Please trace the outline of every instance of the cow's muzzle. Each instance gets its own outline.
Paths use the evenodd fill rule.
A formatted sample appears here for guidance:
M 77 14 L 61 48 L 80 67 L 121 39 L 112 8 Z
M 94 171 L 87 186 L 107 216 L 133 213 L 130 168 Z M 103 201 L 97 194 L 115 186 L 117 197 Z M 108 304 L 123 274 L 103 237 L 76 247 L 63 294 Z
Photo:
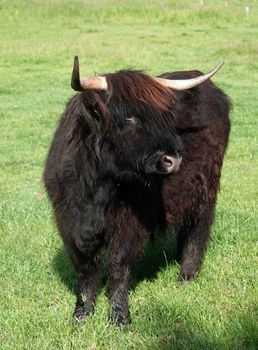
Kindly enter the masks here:
M 183 158 L 178 156 L 178 157 L 167 155 L 162 155 L 160 159 L 160 162 L 162 167 L 165 171 L 167 174 L 174 173 L 179 171 L 182 159 Z

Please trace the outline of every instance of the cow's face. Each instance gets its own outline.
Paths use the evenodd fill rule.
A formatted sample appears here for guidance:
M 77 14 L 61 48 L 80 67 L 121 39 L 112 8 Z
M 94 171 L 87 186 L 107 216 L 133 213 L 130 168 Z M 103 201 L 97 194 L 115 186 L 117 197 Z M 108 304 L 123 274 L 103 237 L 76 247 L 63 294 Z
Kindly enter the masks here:
M 181 140 L 174 132 L 173 119 L 167 123 L 166 128 L 161 127 L 158 120 L 150 120 L 150 116 L 145 116 L 129 114 L 123 117 L 118 126 L 116 123 L 117 118 L 111 118 L 110 131 L 107 133 L 105 142 L 112 142 L 112 152 L 114 152 L 114 161 L 119 169 L 123 172 L 130 172 L 139 173 L 144 176 L 152 174 L 169 174 L 179 171 L 182 158 L 183 146 Z
M 107 100 L 107 106 L 109 113 L 109 131 L 107 132 L 103 141 L 112 145 L 113 159 L 117 168 L 125 177 L 132 173 L 141 175 L 145 177 L 154 174 L 170 174 L 179 171 L 182 158 L 183 146 L 180 137 L 176 134 L 174 124 L 174 117 L 172 111 L 174 100 L 172 93 L 167 89 L 162 88 L 148 77 L 139 72 L 121 72 L 112 76 L 111 83 L 113 89 Z

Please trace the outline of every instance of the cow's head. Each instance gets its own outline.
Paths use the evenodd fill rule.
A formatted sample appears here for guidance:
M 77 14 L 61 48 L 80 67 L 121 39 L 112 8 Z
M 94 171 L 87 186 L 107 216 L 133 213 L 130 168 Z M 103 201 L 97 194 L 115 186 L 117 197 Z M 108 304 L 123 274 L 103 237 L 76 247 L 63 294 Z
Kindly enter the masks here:
M 86 128 L 83 134 L 88 145 L 102 164 L 102 171 L 113 172 L 118 176 L 128 178 L 137 175 L 145 177 L 155 174 L 170 174 L 178 171 L 182 160 L 183 150 L 183 144 L 175 129 L 175 118 L 173 114 L 173 107 L 175 100 L 173 89 L 178 90 L 190 88 L 197 85 L 210 78 L 218 68 L 207 74 L 193 79 L 178 81 L 151 77 L 140 71 L 128 70 L 96 77 L 80 79 L 78 57 L 75 57 L 72 78 L 72 86 L 74 90 L 85 92 L 80 95 L 82 111 L 80 113 L 81 125 Z

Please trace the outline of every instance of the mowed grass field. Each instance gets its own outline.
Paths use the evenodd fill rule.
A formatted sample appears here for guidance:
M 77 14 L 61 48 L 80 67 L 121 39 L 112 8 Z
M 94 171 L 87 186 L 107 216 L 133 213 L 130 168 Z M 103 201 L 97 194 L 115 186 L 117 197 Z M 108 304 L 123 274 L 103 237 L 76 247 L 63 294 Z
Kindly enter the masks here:
M 223 0 L 186 1 L 136 1 L 0 0 L 0 230 L 0 349 L 65 349 L 78 350 L 115 349 L 258 349 L 257 308 L 257 218 L 258 80 L 258 1 L 229 1 L 226 8 Z M 82 74 L 89 75 L 131 67 L 144 70 L 151 74 L 159 74 L 166 71 L 196 69 L 207 71 L 224 58 L 226 63 L 213 79 L 232 99 L 233 107 L 231 114 L 232 128 L 230 143 L 224 163 L 220 191 L 210 245 L 201 272 L 192 284 L 178 285 L 177 280 L 179 268 L 173 261 L 174 244 L 163 239 L 148 248 L 144 257 L 135 269 L 129 300 L 133 322 L 129 328 L 119 330 L 107 323 L 108 310 L 107 289 L 104 284 L 97 301 L 96 312 L 83 326 L 74 325 L 71 317 L 75 301 L 75 276 L 55 227 L 50 206 L 43 188 L 42 173 L 46 156 L 57 121 L 67 100 L 73 93 L 70 87 L 70 76 L 74 54 L 79 54 Z M 243 10 L 248 4 L 250 8 L 249 15 Z

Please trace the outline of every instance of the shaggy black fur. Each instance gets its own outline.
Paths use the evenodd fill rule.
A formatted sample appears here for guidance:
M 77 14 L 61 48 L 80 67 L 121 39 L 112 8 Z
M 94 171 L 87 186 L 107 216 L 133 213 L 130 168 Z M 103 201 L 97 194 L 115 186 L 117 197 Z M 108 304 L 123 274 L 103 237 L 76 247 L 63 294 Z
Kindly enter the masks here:
M 122 71 L 107 75 L 108 92 L 86 91 L 71 97 L 61 118 L 47 158 L 44 175 L 44 182 L 53 207 L 58 228 L 76 271 L 78 286 L 77 301 L 74 316 L 80 322 L 93 311 L 98 289 L 99 256 L 104 250 L 107 258 L 106 264 L 110 283 L 110 301 L 111 305 L 110 320 L 119 324 L 127 324 L 130 320 L 128 305 L 128 286 L 132 265 L 143 252 L 152 232 L 175 232 L 177 239 L 178 259 L 181 263 L 180 280 L 188 280 L 193 278 L 199 269 L 209 237 L 217 195 L 223 158 L 227 146 L 230 127 L 229 116 L 229 101 L 222 91 L 209 81 L 193 89 L 182 92 L 176 92 L 161 86 L 150 77 L 140 71 Z M 179 173 L 167 175 L 160 158 L 165 154 L 177 157 L 183 156 Z M 162 77 L 174 79 L 190 78 L 202 74 L 198 71 L 166 73 Z

